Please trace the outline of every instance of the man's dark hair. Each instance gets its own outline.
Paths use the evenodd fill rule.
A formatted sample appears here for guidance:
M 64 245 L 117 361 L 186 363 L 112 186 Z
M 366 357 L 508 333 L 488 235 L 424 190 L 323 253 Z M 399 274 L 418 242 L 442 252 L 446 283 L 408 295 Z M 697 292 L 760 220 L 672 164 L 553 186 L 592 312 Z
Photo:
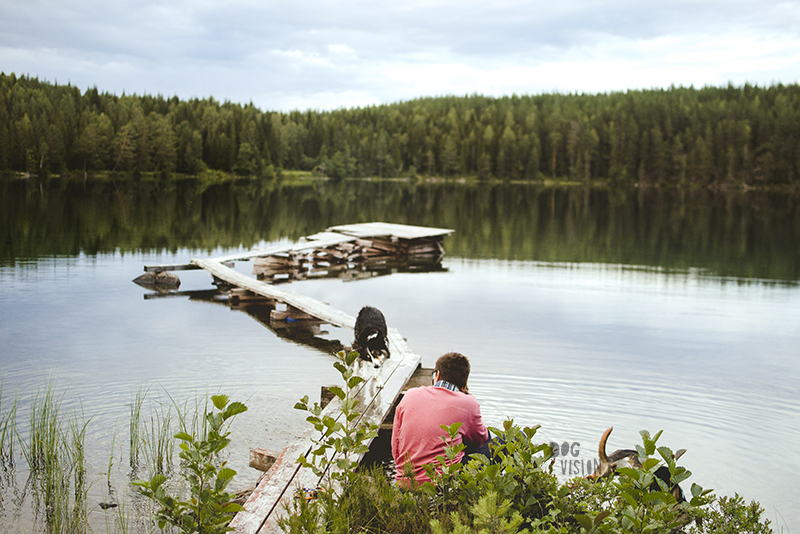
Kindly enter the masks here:
M 465 389 L 470 372 L 470 363 L 465 355 L 455 352 L 451 352 L 441 356 L 436 362 L 435 369 L 440 375 L 440 379 L 451 383 L 461 389 Z

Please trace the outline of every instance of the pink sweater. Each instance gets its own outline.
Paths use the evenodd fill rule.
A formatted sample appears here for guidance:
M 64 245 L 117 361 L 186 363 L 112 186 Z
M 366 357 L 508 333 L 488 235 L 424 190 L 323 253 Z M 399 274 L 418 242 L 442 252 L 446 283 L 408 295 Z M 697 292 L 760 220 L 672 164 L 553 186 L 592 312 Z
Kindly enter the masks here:
M 410 389 L 396 408 L 393 425 L 392 444 L 392 453 L 397 468 L 396 479 L 399 484 L 409 487 L 411 481 L 404 479 L 403 467 L 406 462 L 410 462 L 414 467 L 417 480 L 420 484 L 430 480 L 424 469 L 424 464 L 438 464 L 434 457 L 444 454 L 445 443 L 441 438 L 447 434 L 439 425 L 451 425 L 457 422 L 463 423 L 453 444 L 463 443 L 471 448 L 477 448 L 488 440 L 488 431 L 482 421 L 479 403 L 473 396 L 439 387 L 429 386 Z M 464 454 L 463 450 L 454 461 L 460 461 Z

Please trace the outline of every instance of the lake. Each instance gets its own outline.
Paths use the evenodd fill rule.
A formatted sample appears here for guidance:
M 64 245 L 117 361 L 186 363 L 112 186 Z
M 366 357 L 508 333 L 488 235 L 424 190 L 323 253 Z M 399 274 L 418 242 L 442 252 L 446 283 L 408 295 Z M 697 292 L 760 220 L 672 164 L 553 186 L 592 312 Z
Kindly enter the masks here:
M 146 409 L 156 417 L 164 407 L 221 391 L 251 408 L 235 421 L 230 463 L 238 472 L 234 490 L 253 484 L 259 473 L 247 466 L 248 448 L 282 449 L 308 425 L 292 405 L 304 395 L 317 400 L 321 385 L 337 383 L 326 343 L 350 342 L 353 333 L 325 325 L 312 339 L 305 332 L 267 326 L 257 309 L 237 310 L 214 298 L 211 276 L 202 271 L 179 272 L 182 283 L 178 295 L 160 295 L 131 282 L 147 264 L 173 263 L 287 242 L 338 224 L 379 221 L 452 228 L 440 270 L 396 273 L 353 281 L 326 279 L 293 282 L 286 287 L 354 315 L 364 305 L 378 306 L 429 368 L 443 352 L 460 351 L 472 359 L 470 390 L 480 400 L 485 421 L 498 427 L 507 417 L 525 425 L 539 424 L 541 440 L 568 445 L 553 467 L 561 479 L 586 473 L 596 456 L 598 439 L 612 425 L 609 450 L 640 444 L 639 430 L 664 431 L 659 444 L 688 449 L 681 462 L 693 472 L 692 481 L 721 494 L 759 500 L 776 530 L 800 531 L 800 512 L 796 506 L 800 456 L 800 197 L 773 193 L 549 188 L 527 184 L 478 185 L 384 181 L 311 182 L 292 186 L 242 180 L 216 185 L 197 180 L 87 183 L 53 179 L 45 182 L 0 179 L 0 355 L 3 410 L 18 395 L 18 421 L 24 432 L 32 397 L 50 385 L 63 392 L 62 412 L 81 411 L 87 419 L 87 469 L 91 481 L 89 518 L 94 532 L 113 531 L 114 510 L 102 511 L 99 502 L 125 502 L 130 471 L 128 436 L 131 406 L 139 392 L 147 391 Z M 28 514 L 16 512 L 20 494 L 7 475 L 0 486 L 0 519 L 7 529 L 32 530 Z M 235 268 L 250 276 L 253 264 L 238 261 Z

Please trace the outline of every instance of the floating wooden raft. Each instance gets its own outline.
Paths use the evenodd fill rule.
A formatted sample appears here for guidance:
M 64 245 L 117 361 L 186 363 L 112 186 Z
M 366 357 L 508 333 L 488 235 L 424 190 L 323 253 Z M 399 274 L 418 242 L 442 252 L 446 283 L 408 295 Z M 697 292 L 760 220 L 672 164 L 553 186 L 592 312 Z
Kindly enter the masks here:
M 270 258 L 265 264 L 272 262 L 276 265 L 295 264 L 311 261 L 325 261 L 333 263 L 339 263 L 360 258 L 366 259 L 384 256 L 395 257 L 404 257 L 431 254 L 441 255 L 444 251 L 442 244 L 442 239 L 454 230 L 379 222 L 371 222 L 330 227 L 325 231 L 302 238 L 298 243 L 274 246 L 270 248 L 231 254 L 223 257 L 212 258 L 216 262 L 224 264 L 257 258 Z M 187 264 L 178 264 L 145 266 L 145 272 L 156 272 L 202 268 L 194 262 Z

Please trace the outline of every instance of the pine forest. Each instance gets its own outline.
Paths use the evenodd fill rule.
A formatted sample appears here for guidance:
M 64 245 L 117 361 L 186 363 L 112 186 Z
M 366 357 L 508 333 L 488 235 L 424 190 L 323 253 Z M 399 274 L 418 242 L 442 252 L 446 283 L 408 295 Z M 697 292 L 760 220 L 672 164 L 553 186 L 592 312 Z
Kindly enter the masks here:
M 60 85 L 13 74 L 0 74 L 0 170 L 43 176 L 86 172 L 196 174 L 210 170 L 267 178 L 278 176 L 285 170 L 315 171 L 336 180 L 346 177 L 473 176 L 479 179 L 524 180 L 606 181 L 615 185 L 651 184 L 661 186 L 741 187 L 796 187 L 800 182 L 800 85 L 790 85 L 653 89 L 601 94 L 547 94 L 496 98 L 478 95 L 433 97 L 377 106 L 329 111 L 272 112 L 212 98 L 185 100 L 160 96 L 113 95 L 91 88 L 83 92 L 71 85 Z

